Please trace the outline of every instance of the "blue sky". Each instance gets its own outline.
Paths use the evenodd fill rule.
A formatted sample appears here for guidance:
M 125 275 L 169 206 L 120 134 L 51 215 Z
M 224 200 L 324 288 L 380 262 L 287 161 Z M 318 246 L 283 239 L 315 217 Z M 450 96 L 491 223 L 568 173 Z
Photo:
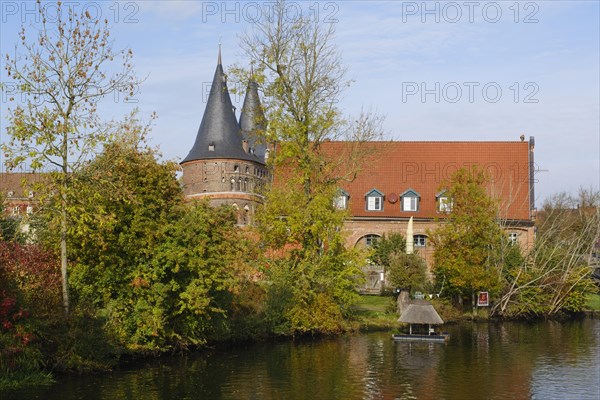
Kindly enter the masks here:
M 373 109 L 386 116 L 385 129 L 390 140 L 517 140 L 521 134 L 536 138 L 536 163 L 542 171 L 536 174 L 537 205 L 550 194 L 562 191 L 576 192 L 580 186 L 599 188 L 600 184 L 600 10 L 598 1 L 476 1 L 470 2 L 418 1 L 414 2 L 386 1 L 304 1 L 290 2 L 290 18 L 297 12 L 316 14 L 322 21 L 333 21 L 336 27 L 336 40 L 353 83 L 340 105 L 349 114 L 358 114 L 362 107 Z M 192 146 L 204 109 L 207 89 L 214 72 L 218 42 L 222 41 L 224 66 L 248 62 L 238 44 L 240 34 L 249 29 L 258 9 L 268 7 L 270 2 L 128 1 L 91 2 L 71 1 L 77 9 L 86 9 L 112 21 L 115 48 L 132 47 L 138 75 L 146 78 L 135 104 L 127 104 L 121 99 L 105 105 L 106 116 L 118 118 L 134 106 L 139 107 L 145 116 L 156 110 L 158 117 L 150 141 L 159 146 L 165 158 L 181 160 Z M 1 0 L 0 54 L 13 51 L 19 26 L 36 24 L 30 11 L 35 3 Z M 1 139 L 6 140 L 6 100 L 2 98 Z M 7 81 L 2 65 L 2 81 Z

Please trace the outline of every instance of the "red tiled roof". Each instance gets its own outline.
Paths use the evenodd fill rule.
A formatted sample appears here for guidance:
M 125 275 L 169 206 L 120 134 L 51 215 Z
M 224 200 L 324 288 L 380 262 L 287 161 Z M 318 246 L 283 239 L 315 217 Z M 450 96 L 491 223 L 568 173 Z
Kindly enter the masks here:
M 37 173 L 0 173 L 0 192 L 5 198 L 9 197 L 8 194 L 10 192 L 14 193 L 12 197 L 18 198 L 27 197 L 29 189 L 29 186 L 42 181 L 44 175 Z M 24 181 L 26 185 L 23 185 Z
M 444 216 L 437 212 L 436 195 L 444 188 L 443 184 L 458 168 L 476 165 L 486 170 L 490 175 L 487 190 L 493 196 L 500 199 L 502 217 L 515 220 L 530 220 L 529 173 L 529 142 L 374 142 L 365 144 L 373 150 L 371 158 L 362 169 L 354 181 L 341 184 L 341 188 L 350 194 L 349 210 L 352 217 L 414 218 L 434 218 Z M 410 189 L 420 194 L 420 204 L 417 212 L 405 212 L 401 210 L 401 199 L 393 204 L 389 202 L 392 193 L 398 196 Z M 367 211 L 365 194 L 375 188 L 385 195 L 383 211 Z M 347 145 L 343 142 L 328 142 L 324 144 L 326 151 L 335 154 L 341 153 L 341 147 Z

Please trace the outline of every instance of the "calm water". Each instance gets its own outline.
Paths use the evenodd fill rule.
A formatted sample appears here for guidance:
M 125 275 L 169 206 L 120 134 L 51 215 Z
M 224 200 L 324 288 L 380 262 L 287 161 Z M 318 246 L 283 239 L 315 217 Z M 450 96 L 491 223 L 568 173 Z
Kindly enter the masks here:
M 256 344 L 238 348 L 177 357 L 168 357 L 105 374 L 84 377 L 70 376 L 62 378 L 53 387 L 8 394 L 0 394 L 0 398 L 65 400 L 74 399 L 268 399 L 427 399 L 600 399 L 600 320 L 587 319 L 563 323 L 551 322 L 533 323 L 465 324 L 449 326 L 445 329 L 452 335 L 449 344 L 409 343 L 392 342 L 389 333 L 376 333 L 321 340 Z

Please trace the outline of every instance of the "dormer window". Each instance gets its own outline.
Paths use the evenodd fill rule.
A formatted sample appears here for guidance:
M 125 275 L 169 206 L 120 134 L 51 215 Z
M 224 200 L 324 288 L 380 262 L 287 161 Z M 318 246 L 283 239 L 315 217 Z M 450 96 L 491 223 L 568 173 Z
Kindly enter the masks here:
M 214 143 L 210 143 L 208 146 L 208 151 L 213 152 L 215 151 L 215 147 Z
M 8 195 L 9 198 L 14 197 L 14 191 L 10 191 L 9 190 Z
M 336 194 L 334 198 L 333 203 L 334 208 L 341 210 L 343 210 L 347 209 L 349 195 L 348 193 L 341 189 Z
M 419 210 L 419 206 L 420 196 L 418 193 L 411 189 L 410 189 L 401 194 L 401 205 L 402 211 L 409 212 L 415 212 Z
M 452 206 L 453 204 L 451 198 L 446 195 L 447 190 L 443 190 L 436 195 L 437 203 L 438 207 L 438 211 L 441 212 L 447 213 L 452 211 Z
M 31 198 L 35 197 L 34 196 L 34 192 L 33 191 L 29 191 L 28 193 L 28 197 Z
M 376 189 L 372 189 L 372 190 L 368 192 L 365 196 L 366 200 L 366 207 L 367 211 L 383 211 L 383 204 L 384 194 Z

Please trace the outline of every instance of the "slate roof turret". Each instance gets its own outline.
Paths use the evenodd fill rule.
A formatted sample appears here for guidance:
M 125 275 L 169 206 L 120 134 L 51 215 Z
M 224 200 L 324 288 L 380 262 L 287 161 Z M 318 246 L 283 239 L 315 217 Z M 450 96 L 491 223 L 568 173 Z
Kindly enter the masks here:
M 221 50 L 219 46 L 218 61 L 203 117 L 193 146 L 189 153 L 181 163 L 197 160 L 223 158 L 245 160 L 264 163 L 260 158 L 243 150 L 243 138 L 240 127 L 236 119 L 233 106 L 227 86 L 226 78 L 221 61 Z
M 266 127 L 266 121 L 260 101 L 257 83 L 251 79 L 248 85 L 241 113 L 239 123 L 244 139 L 248 141 L 252 153 L 264 161 L 266 151 L 267 147 L 265 143 L 264 137 L 261 137 Z

